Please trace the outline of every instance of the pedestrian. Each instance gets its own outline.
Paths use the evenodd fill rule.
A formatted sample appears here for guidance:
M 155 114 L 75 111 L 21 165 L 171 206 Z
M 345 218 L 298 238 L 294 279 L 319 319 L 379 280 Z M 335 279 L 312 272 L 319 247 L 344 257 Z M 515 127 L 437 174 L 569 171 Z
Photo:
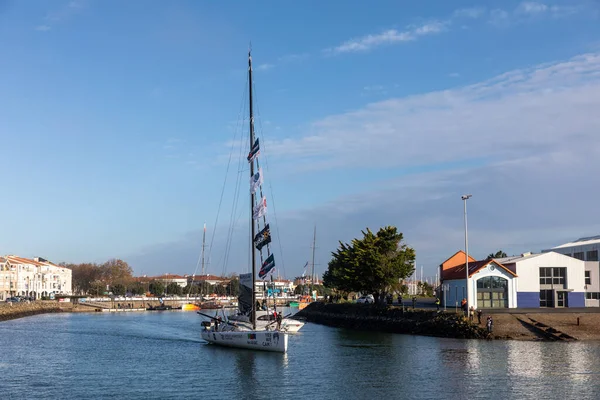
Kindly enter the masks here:
M 401 294 L 398 294 L 398 302 L 401 307 L 403 306 L 403 298 Z
M 436 296 L 435 303 L 436 307 L 438 312 L 439 312 L 440 306 L 440 299 L 437 297 Z
M 490 335 L 492 333 L 493 323 L 492 316 L 488 316 L 487 319 L 487 330 Z
M 461 308 L 465 316 L 467 316 L 467 301 L 464 297 L 461 301 Z
M 482 324 L 481 323 L 482 310 L 480 309 L 479 309 L 476 311 L 478 320 L 478 324 Z
M 413 296 L 412 299 L 412 304 L 413 310 L 415 309 L 416 305 L 416 300 L 417 300 L 416 296 Z
M 473 322 L 474 316 L 475 311 L 474 306 L 471 306 L 469 310 L 469 321 L 472 322 Z

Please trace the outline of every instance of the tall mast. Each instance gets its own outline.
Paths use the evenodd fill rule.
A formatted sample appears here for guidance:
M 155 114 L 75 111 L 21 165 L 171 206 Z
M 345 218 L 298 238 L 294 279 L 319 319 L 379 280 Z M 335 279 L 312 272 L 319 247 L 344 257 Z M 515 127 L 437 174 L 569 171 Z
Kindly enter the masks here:
M 253 208 L 255 201 L 255 194 L 251 192 L 250 197 L 250 212 L 251 234 L 250 244 L 251 248 L 252 270 L 252 307 L 251 318 L 253 330 L 256 329 L 256 295 L 255 291 L 256 269 L 256 263 L 255 248 L 253 242 L 255 235 L 255 226 L 253 218 Z M 252 149 L 254 142 L 254 123 L 253 114 L 252 91 L 252 65 L 251 52 L 249 49 L 248 56 L 248 72 L 249 94 L 249 115 L 250 149 Z M 250 178 L 252 178 L 254 174 L 254 161 L 250 161 Z
M 204 223 L 203 237 L 202 246 L 202 261 L 201 268 L 202 274 L 204 277 L 205 273 L 205 243 L 206 227 L 206 223 Z
M 315 277 L 315 253 L 316 233 L 316 224 L 314 227 L 313 241 L 312 248 L 312 256 L 311 277 L 311 291 L 310 296 L 312 297 L 313 292 L 313 288 Z

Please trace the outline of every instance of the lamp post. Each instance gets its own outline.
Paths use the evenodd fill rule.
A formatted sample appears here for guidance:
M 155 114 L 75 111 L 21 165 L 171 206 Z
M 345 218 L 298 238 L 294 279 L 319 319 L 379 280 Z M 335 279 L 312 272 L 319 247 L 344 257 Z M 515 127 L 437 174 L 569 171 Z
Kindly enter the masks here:
M 472 197 L 471 193 L 466 195 L 462 195 L 461 198 L 464 204 L 464 215 L 465 237 L 465 271 L 466 277 L 465 285 L 466 299 L 466 308 L 468 314 L 470 307 L 468 284 L 469 275 L 468 262 L 468 239 L 467 216 L 467 200 Z

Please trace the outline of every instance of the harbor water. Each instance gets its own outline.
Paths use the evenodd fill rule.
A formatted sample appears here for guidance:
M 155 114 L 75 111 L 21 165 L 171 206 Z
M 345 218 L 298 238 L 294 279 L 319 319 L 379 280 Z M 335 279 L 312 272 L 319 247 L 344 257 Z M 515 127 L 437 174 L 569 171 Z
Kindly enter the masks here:
M 0 323 L 0 391 L 3 399 L 102 399 L 106 398 L 159 399 L 201 398 L 280 399 L 314 398 L 319 399 L 363 399 L 368 398 L 405 399 L 508 399 L 591 399 L 600 397 L 600 342 L 553 343 L 539 342 L 461 340 L 367 332 L 356 332 L 307 323 L 299 333 L 290 337 L 288 354 L 282 354 L 223 348 L 207 344 L 200 339 L 201 317 L 193 312 L 167 311 L 159 312 L 84 313 L 45 314 Z

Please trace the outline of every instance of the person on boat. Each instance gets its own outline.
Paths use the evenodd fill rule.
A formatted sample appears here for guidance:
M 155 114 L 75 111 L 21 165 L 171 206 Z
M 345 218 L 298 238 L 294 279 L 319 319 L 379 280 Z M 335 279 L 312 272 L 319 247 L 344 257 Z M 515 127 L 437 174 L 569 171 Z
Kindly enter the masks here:
M 277 330 L 281 330 L 282 318 L 283 320 L 281 312 L 278 312 L 277 314 L 276 312 L 277 329 Z

